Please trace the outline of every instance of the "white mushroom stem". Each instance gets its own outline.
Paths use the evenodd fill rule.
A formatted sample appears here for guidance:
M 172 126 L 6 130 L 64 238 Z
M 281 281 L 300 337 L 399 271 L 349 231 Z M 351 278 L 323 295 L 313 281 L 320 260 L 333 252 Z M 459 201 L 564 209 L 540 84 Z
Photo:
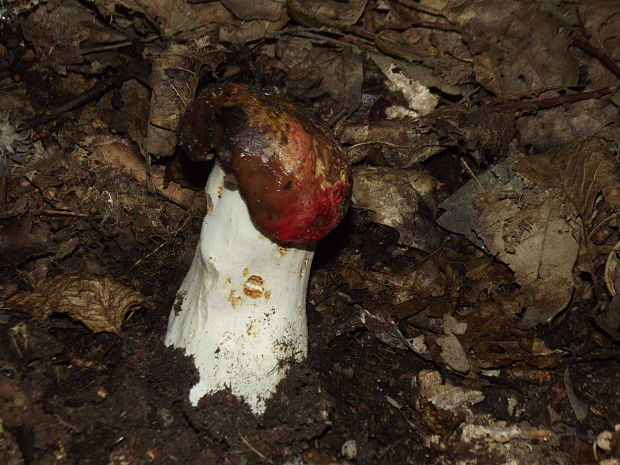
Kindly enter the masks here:
M 260 416 L 265 410 L 265 402 L 274 394 L 277 385 L 284 377 L 291 362 L 304 360 L 307 355 L 307 328 L 305 310 L 307 284 L 313 253 L 313 244 L 301 244 L 297 247 L 289 248 L 272 241 L 255 228 L 243 199 L 237 190 L 231 190 L 224 186 L 224 171 L 217 161 L 205 187 L 210 209 L 204 219 L 199 245 L 189 271 L 182 284 L 170 316 L 165 344 L 185 349 L 185 353 L 192 356 L 199 373 L 199 382 L 190 390 L 189 399 L 195 406 L 203 396 L 229 388 L 232 394 L 248 403 L 253 413 Z

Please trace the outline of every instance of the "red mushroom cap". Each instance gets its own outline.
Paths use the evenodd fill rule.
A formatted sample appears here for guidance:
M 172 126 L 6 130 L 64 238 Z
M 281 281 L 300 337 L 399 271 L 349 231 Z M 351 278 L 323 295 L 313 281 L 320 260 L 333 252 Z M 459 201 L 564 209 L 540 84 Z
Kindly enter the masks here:
M 289 103 L 276 97 L 263 94 L 241 85 L 232 85 L 221 88 L 212 88 L 196 100 L 184 118 L 180 134 L 186 150 L 204 154 L 214 149 L 225 168 L 236 178 L 240 192 L 244 198 L 253 221 L 262 232 L 284 242 L 305 242 L 319 240 L 328 234 L 344 216 L 349 200 L 352 181 L 350 169 L 343 150 L 322 132 L 299 110 Z

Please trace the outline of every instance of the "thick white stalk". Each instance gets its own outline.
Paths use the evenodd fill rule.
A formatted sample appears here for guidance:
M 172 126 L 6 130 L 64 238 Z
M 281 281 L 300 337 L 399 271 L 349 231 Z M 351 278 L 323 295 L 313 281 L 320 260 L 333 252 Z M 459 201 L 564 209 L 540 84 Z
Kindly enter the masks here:
M 307 354 L 307 330 L 305 310 L 307 284 L 313 253 L 313 244 L 304 244 L 290 248 L 274 242 L 256 229 L 249 216 L 246 204 L 237 190 L 230 190 L 224 186 L 224 172 L 217 161 L 206 185 L 210 208 L 204 220 L 199 245 L 189 271 L 182 284 L 170 316 L 165 344 L 184 348 L 187 355 L 192 355 L 200 377 L 199 381 L 190 391 L 190 401 L 195 406 L 204 395 L 229 388 L 234 395 L 246 401 L 257 416 L 264 413 L 266 400 L 273 394 L 279 381 L 284 378 L 290 362 L 304 360 Z

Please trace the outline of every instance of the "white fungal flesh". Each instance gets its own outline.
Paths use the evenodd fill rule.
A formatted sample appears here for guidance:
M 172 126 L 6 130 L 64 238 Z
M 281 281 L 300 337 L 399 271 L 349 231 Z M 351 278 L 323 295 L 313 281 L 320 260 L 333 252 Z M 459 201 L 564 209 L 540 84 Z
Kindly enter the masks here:
M 264 413 L 266 400 L 272 396 L 292 361 L 301 361 L 307 356 L 307 331 L 305 307 L 308 276 L 313 254 L 313 245 L 303 244 L 294 248 L 284 247 L 274 242 L 256 229 L 249 216 L 246 204 L 237 190 L 230 190 L 224 186 L 224 170 L 216 163 L 207 183 L 206 192 L 211 201 L 209 211 L 204 220 L 199 245 L 189 271 L 182 284 L 170 316 L 165 344 L 184 348 L 187 355 L 192 355 L 199 374 L 199 381 L 189 392 L 191 404 L 196 405 L 203 396 L 229 388 L 232 394 L 248 403 L 252 411 L 257 415 Z

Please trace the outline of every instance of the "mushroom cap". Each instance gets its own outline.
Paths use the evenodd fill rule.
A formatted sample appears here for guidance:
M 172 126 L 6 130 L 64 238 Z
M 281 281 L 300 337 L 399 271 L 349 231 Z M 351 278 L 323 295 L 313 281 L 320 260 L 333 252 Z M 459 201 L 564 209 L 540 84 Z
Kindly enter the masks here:
M 324 237 L 339 223 L 347 209 L 352 183 L 350 168 L 343 150 L 320 130 L 295 106 L 277 97 L 261 93 L 242 85 L 209 88 L 196 99 L 182 120 L 181 142 L 190 158 L 203 159 L 214 150 L 227 171 L 234 176 L 254 223 L 264 233 L 282 242 L 303 242 L 316 241 Z

